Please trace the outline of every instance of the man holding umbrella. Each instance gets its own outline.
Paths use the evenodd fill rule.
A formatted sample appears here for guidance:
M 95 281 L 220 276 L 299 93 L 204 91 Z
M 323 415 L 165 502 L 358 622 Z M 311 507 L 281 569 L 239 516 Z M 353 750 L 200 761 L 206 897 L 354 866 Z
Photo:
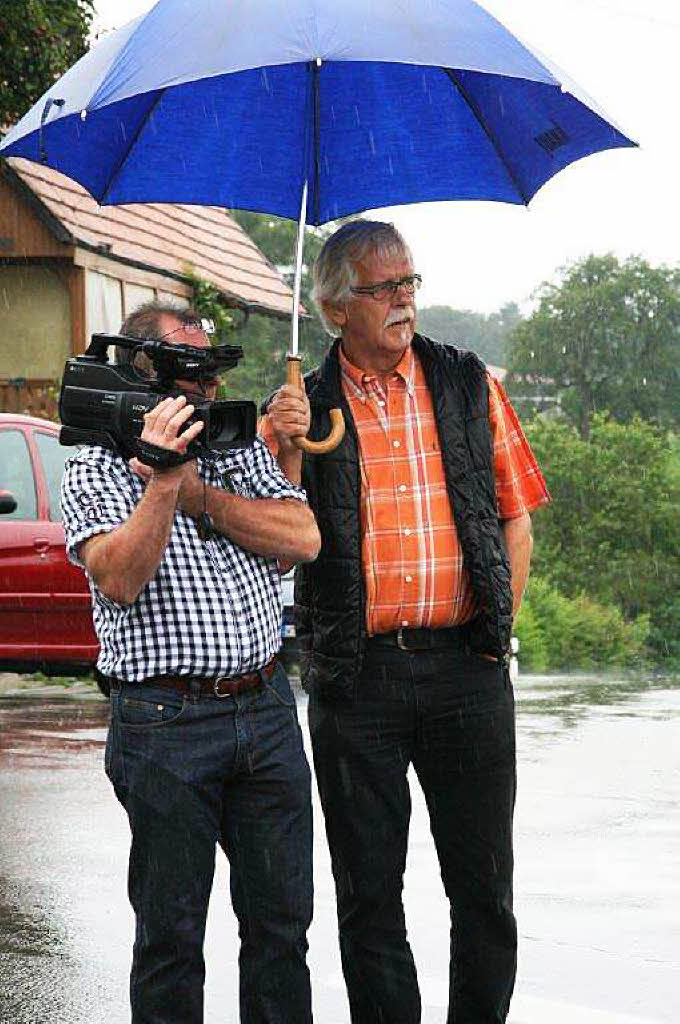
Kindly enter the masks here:
M 550 499 L 543 478 L 503 390 L 475 355 L 415 334 L 415 292 L 420 283 L 407 245 L 392 225 L 361 220 L 345 224 L 326 243 L 314 267 L 314 294 L 330 333 L 339 335 L 322 366 L 305 377 L 307 399 L 288 384 L 272 398 L 262 429 L 290 480 L 303 483 L 321 531 L 322 548 L 316 563 L 297 568 L 296 602 L 312 744 L 337 893 L 341 956 L 353 1024 L 418 1024 L 421 1008 L 414 962 L 407 939 L 402 900 L 410 810 L 407 770 L 412 763 L 425 795 L 452 922 L 449 1023 L 490 1024 L 506 1020 L 516 971 L 516 926 L 512 908 L 512 824 L 515 793 L 514 702 L 507 664 L 511 628 L 527 579 L 532 545 L 530 512 Z M 347 429 L 343 444 L 328 456 L 301 456 L 290 436 L 306 432 L 311 409 L 311 438 L 326 436 L 333 406 L 343 409 Z

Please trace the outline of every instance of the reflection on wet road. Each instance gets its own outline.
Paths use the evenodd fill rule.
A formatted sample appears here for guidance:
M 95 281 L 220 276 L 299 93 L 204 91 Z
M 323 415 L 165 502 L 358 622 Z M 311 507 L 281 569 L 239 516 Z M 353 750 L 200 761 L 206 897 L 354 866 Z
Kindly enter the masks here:
M 677 736 L 680 719 L 680 689 L 663 682 L 525 676 L 518 686 L 517 910 L 521 938 L 520 971 L 510 1024 L 647 1024 L 680 1020 L 678 934 L 680 827 L 680 757 Z M 127 984 L 133 924 L 125 893 L 128 827 L 102 770 L 108 705 L 97 698 L 73 700 L 51 696 L 0 698 L 0 1024 L 124 1024 L 128 1019 Z M 405 895 L 409 928 L 423 993 L 423 1024 L 445 1021 L 448 963 L 448 918 L 420 791 L 413 779 L 413 814 Z M 315 805 L 315 918 L 309 937 L 316 1020 L 323 1024 L 347 1024 L 348 1017 L 337 952 L 333 890 L 320 813 Z M 228 866 L 220 857 L 207 932 L 206 1024 L 237 1022 L 237 933 L 228 898 Z M 304 725 L 306 700 L 301 694 L 298 707 Z

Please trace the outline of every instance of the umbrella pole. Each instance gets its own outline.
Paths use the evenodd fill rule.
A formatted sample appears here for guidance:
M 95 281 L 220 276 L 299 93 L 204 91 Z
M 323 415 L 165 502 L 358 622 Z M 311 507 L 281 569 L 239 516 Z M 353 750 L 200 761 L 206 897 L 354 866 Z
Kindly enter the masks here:
M 308 189 L 308 183 L 305 178 L 302 194 L 301 210 L 298 224 L 291 332 L 291 347 L 287 357 L 287 383 L 303 390 L 301 370 L 301 358 L 298 353 L 299 325 L 299 310 L 303 251 Z M 315 454 L 323 454 L 334 450 L 340 443 L 344 435 L 345 425 L 341 409 L 330 409 L 331 431 L 324 441 L 310 441 L 302 436 L 294 438 L 295 445 L 304 452 Z
M 304 235 L 306 223 L 306 215 L 308 188 L 308 183 L 305 178 L 303 187 L 300 214 L 298 224 L 296 251 L 293 306 L 291 337 L 291 345 L 289 358 L 298 358 L 299 318 L 299 308 L 301 284 L 302 261 L 304 244 Z

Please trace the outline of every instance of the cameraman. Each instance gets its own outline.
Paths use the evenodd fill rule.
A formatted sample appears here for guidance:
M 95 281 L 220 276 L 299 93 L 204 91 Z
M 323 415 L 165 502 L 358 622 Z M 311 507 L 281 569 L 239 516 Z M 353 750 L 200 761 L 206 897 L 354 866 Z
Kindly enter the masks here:
M 97 445 L 84 445 L 67 463 L 61 492 L 69 558 L 86 570 L 92 591 L 94 624 L 101 646 L 98 667 L 111 686 L 111 720 L 106 749 L 106 771 L 130 821 L 129 896 L 137 919 L 130 988 L 133 1024 L 199 1024 L 203 1019 L 203 939 L 217 842 L 229 857 L 232 903 L 240 924 L 240 1021 L 302 1024 L 312 1020 L 306 934 L 312 912 L 310 776 L 288 678 L 275 657 L 280 643 L 281 600 L 278 563 L 314 560 L 320 547 L 319 533 L 302 491 L 287 481 L 259 438 L 252 446 L 158 471 Z M 143 440 L 181 454 L 203 425 L 187 425 L 196 400 L 214 399 L 218 381 L 212 380 L 196 395 L 197 384 L 177 381 L 181 397 L 167 398 L 145 416 Z M 151 302 L 126 318 L 122 334 L 208 348 L 209 341 L 195 312 Z M 206 510 L 214 526 L 206 541 L 200 538 L 196 523 Z

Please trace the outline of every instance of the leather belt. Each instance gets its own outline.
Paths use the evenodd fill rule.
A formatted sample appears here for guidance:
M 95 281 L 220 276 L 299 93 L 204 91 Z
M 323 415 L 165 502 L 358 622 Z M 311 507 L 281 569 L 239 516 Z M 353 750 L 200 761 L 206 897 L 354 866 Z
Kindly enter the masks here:
M 438 629 L 403 627 L 388 633 L 375 634 L 367 639 L 367 647 L 384 647 L 397 648 L 404 651 L 421 651 L 446 648 L 453 648 L 462 649 L 466 646 L 467 630 L 465 625 Z
M 215 696 L 221 698 L 235 695 L 241 692 L 258 688 L 274 674 L 277 662 L 275 655 L 265 666 L 250 673 L 229 677 L 225 676 L 211 677 L 189 676 L 176 676 L 166 675 L 153 677 L 134 683 L 122 683 L 126 687 L 149 686 L 172 689 L 189 696 L 193 688 L 192 684 L 198 683 L 201 694 Z M 121 683 L 116 679 L 111 685 L 111 689 L 121 689 Z

